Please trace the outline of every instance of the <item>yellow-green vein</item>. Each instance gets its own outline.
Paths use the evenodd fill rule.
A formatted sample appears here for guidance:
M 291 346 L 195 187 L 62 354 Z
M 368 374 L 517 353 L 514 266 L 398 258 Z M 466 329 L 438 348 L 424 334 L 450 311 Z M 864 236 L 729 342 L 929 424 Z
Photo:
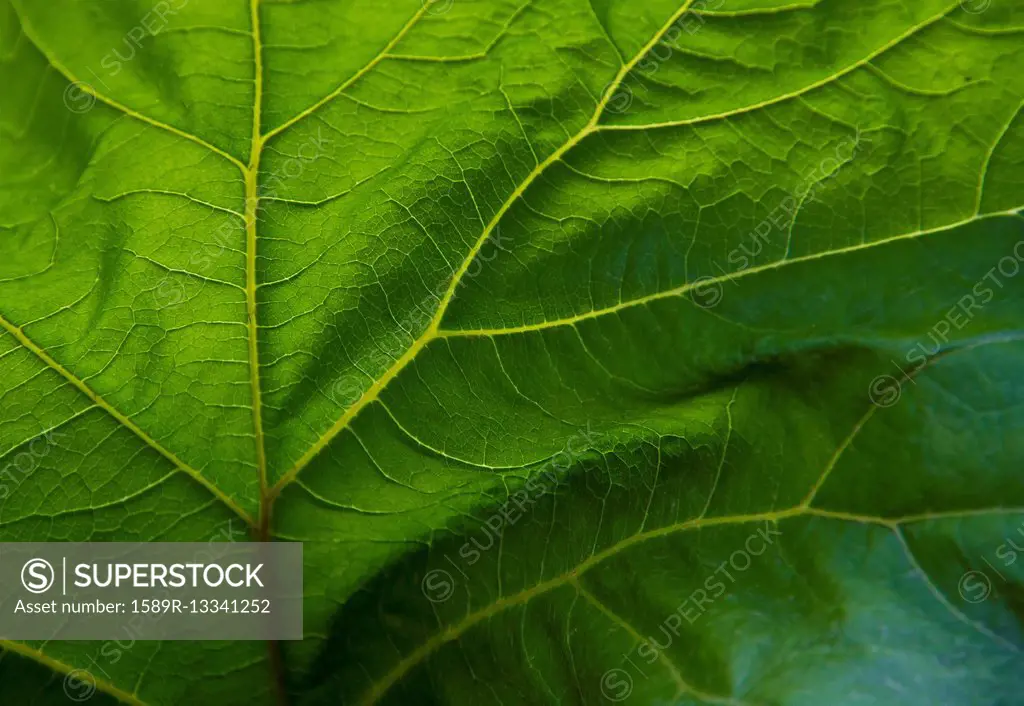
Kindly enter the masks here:
M 228 496 L 203 476 L 198 470 L 194 469 L 156 441 L 128 417 L 119 411 L 81 380 L 53 358 L 27 336 L 22 329 L 16 326 L 0 314 L 0 326 L 14 337 L 22 346 L 30 351 L 46 365 L 58 373 L 92 401 L 158 453 L 206 488 L 229 508 L 250 525 L 254 524 L 252 518 Z
M 434 315 L 425 330 L 402 356 L 349 407 L 342 415 L 298 460 L 280 479 L 272 490 L 272 495 L 276 496 L 317 455 L 339 434 L 360 411 L 375 400 L 387 384 L 392 380 L 433 340 L 438 337 L 441 321 L 462 279 L 499 222 L 513 205 L 548 167 L 557 162 L 569 151 L 595 131 L 607 105 L 624 79 L 680 17 L 688 10 L 694 0 L 686 0 L 641 50 L 628 62 L 623 64 L 599 101 L 593 114 L 584 126 L 564 144 L 533 169 L 504 202 L 491 219 L 452 277 Z
M 133 693 L 129 693 L 102 679 L 98 678 L 86 670 L 73 667 L 47 655 L 40 650 L 19 642 L 8 640 L 0 639 L 0 648 L 11 653 L 33 660 L 66 677 L 73 675 L 88 675 L 88 680 L 96 689 L 132 706 L 148 706 L 138 698 Z
M 254 62 L 254 94 L 249 165 L 243 171 L 245 182 L 246 266 L 246 313 L 248 332 L 248 352 L 255 447 L 260 489 L 260 514 L 259 525 L 261 536 L 265 536 L 269 525 L 269 504 L 266 500 L 267 478 L 267 466 L 262 419 L 262 405 L 259 366 L 257 305 L 257 259 L 259 167 L 264 141 L 261 135 L 262 96 L 263 90 L 262 52 L 259 13 L 259 0 L 250 0 Z
M 401 41 L 412 28 L 429 10 L 432 5 L 440 0 L 425 0 L 420 8 L 383 49 L 370 61 L 348 79 L 341 84 L 332 92 L 315 103 L 275 128 L 267 132 L 263 137 L 264 142 L 270 139 L 315 112 L 335 98 L 374 68 L 381 61 L 388 57 L 389 52 Z
M 239 159 L 220 148 L 197 136 L 134 110 L 104 95 L 98 91 L 89 83 L 79 79 L 53 55 L 45 49 L 44 44 L 36 34 L 23 14 L 14 7 L 22 30 L 35 47 L 46 59 L 50 65 L 72 84 L 101 102 L 130 117 L 193 142 L 226 159 L 244 171 L 245 166 Z
M 444 329 L 437 332 L 438 337 L 458 337 L 499 336 L 538 331 L 577 324 L 581 322 L 602 317 L 663 299 L 683 296 L 692 291 L 729 282 L 793 265 L 875 248 L 901 241 L 951 230 L 979 220 L 1002 217 L 1018 216 L 1016 208 L 977 216 L 971 216 L 963 220 L 929 229 L 902 234 L 869 242 L 788 259 L 783 259 L 719 276 L 707 277 L 672 288 L 615 304 L 607 307 L 562 318 L 500 329 Z
M 806 507 L 801 505 L 780 510 L 740 515 L 692 519 L 632 535 L 591 556 L 572 569 L 520 592 L 503 597 L 472 613 L 435 634 L 394 665 L 370 688 L 359 702 L 360 706 L 373 706 L 402 678 L 429 656 L 447 644 L 456 640 L 476 625 L 507 610 L 562 586 L 571 585 L 587 572 L 610 558 L 631 547 L 649 540 L 684 532 L 724 526 L 768 522 L 772 523 L 800 517 L 818 517 L 831 520 L 876 525 L 893 532 L 902 524 L 985 515 L 1024 513 L 1024 508 L 999 508 L 982 511 L 959 511 L 943 513 L 931 513 L 895 518 L 865 516 Z

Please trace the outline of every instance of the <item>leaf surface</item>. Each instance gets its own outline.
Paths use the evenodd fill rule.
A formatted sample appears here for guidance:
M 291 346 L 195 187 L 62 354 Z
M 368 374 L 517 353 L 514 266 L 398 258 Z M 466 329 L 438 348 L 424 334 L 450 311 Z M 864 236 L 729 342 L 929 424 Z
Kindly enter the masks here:
M 367 2 L 0 0 L 0 526 L 3 541 L 197 541 L 254 538 L 305 543 L 306 635 L 303 643 L 1 643 L 0 695 L 14 703 L 56 704 L 94 684 L 97 704 L 600 704 L 1014 704 L 1024 688 L 1021 569 L 1012 540 L 1024 523 L 1024 401 L 1021 263 L 1024 259 L 1024 5 L 1019 0 L 811 1 L 456 0 Z

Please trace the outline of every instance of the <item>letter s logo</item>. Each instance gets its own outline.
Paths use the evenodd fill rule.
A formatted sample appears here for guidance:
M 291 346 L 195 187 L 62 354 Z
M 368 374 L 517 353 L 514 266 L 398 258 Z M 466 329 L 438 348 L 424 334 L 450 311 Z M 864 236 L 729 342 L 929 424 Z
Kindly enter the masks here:
M 46 592 L 53 586 L 55 579 L 55 573 L 51 564 L 47 560 L 35 558 L 28 561 L 23 567 L 21 574 L 21 580 L 25 589 L 35 594 L 41 594 Z

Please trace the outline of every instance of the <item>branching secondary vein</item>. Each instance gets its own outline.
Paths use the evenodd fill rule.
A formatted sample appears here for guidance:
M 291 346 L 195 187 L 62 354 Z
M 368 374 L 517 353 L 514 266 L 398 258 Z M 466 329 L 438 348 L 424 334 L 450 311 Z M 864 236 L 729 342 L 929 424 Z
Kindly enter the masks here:
M 362 395 L 281 478 L 272 489 L 272 497 L 276 497 L 300 472 L 319 453 L 355 418 L 362 409 L 377 399 L 382 390 L 433 340 L 439 337 L 440 324 L 459 284 L 499 222 L 511 207 L 550 166 L 560 161 L 564 155 L 590 135 L 597 131 L 598 124 L 610 100 L 626 77 L 670 28 L 690 7 L 694 0 L 686 0 L 644 47 L 628 62 L 623 65 L 599 101 L 592 116 L 581 129 L 533 170 L 527 176 L 505 201 L 488 223 L 452 278 L 435 314 L 424 332 L 385 374 L 365 391 Z

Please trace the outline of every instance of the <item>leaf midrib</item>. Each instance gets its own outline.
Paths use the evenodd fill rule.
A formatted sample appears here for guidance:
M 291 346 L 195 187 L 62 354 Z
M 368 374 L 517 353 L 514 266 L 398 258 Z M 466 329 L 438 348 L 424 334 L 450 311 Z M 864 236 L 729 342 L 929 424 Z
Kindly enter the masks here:
M 259 0 L 250 0 L 250 14 L 254 61 L 254 102 L 252 112 L 250 159 L 248 166 L 243 171 L 245 186 L 246 262 L 246 309 L 247 316 L 249 371 L 256 458 L 259 478 L 259 538 L 265 540 L 269 537 L 270 505 L 266 499 L 267 477 L 267 463 L 262 418 L 262 400 L 259 367 L 257 311 L 257 258 L 259 195 L 259 167 L 265 140 L 261 134 L 262 116 L 263 76 L 261 26 L 259 15 Z

